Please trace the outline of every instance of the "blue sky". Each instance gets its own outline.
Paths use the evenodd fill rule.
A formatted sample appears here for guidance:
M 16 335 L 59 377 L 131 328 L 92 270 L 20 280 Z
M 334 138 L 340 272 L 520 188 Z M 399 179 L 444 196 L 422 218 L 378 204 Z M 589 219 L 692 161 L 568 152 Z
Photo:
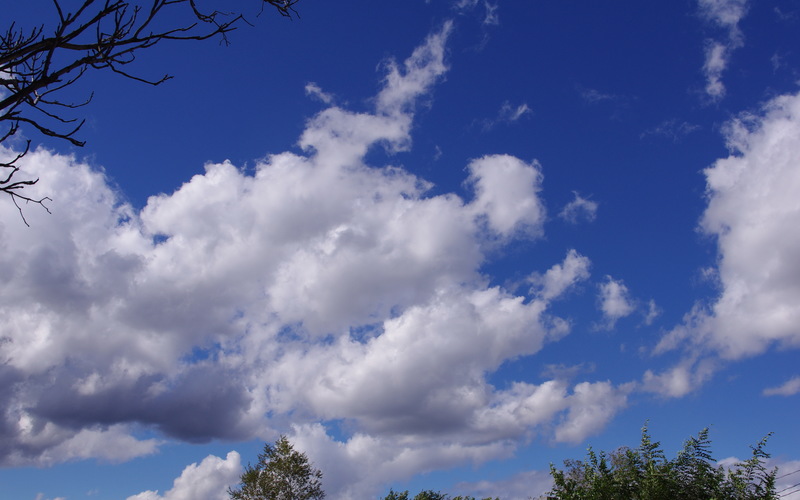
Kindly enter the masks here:
M 784 475 L 800 468 L 796 417 L 800 410 L 800 237 L 800 1 L 709 0 L 584 2 L 478 0 L 326 3 L 303 0 L 291 22 L 240 1 L 253 26 L 232 32 L 230 47 L 214 41 L 166 44 L 141 54 L 132 70 L 143 77 L 175 76 L 155 89 L 110 73 L 89 73 L 67 92 L 77 101 L 94 91 L 93 101 L 75 114 L 86 118 L 81 149 L 22 130 L 38 149 L 24 158 L 23 171 L 41 178 L 35 192 L 52 198 L 51 213 L 25 206 L 26 228 L 9 199 L 0 201 L 2 404 L 0 491 L 3 499 L 219 500 L 264 443 L 284 433 L 322 470 L 329 499 L 376 498 L 390 488 L 527 499 L 548 489 L 548 464 L 583 456 L 586 447 L 636 446 L 644 422 L 671 455 L 695 432 L 709 426 L 717 458 L 746 457 L 751 443 L 774 431 L 768 449 Z M 4 5 L 4 17 L 29 26 L 50 20 L 49 2 Z M 791 494 L 796 474 L 778 482 Z

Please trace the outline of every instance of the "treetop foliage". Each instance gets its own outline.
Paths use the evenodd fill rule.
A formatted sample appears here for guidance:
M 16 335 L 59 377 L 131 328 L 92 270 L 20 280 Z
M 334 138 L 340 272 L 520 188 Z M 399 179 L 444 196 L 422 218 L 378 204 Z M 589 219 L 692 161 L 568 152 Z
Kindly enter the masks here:
M 408 490 L 401 493 L 394 492 L 394 490 L 390 490 L 389 494 L 382 500 L 478 500 L 474 497 L 470 496 L 459 496 L 453 497 L 449 495 L 431 490 L 422 491 L 410 499 Z M 480 500 L 500 500 L 498 499 L 492 499 L 491 497 L 487 497 Z
M 767 469 L 766 463 L 770 456 L 765 450 L 770 433 L 751 448 L 751 457 L 728 468 L 717 464 L 712 454 L 708 427 L 686 441 L 674 459 L 667 459 L 660 443 L 652 439 L 645 424 L 642 430 L 640 445 L 636 448 L 622 447 L 610 453 L 596 452 L 590 447 L 584 460 L 564 460 L 564 471 L 551 464 L 550 469 L 554 482 L 553 489 L 540 499 L 553 500 L 776 500 L 780 498 L 776 490 L 777 468 Z M 266 444 L 255 466 L 248 465 L 237 488 L 230 488 L 229 493 L 233 500 L 321 500 L 325 495 L 321 485 L 322 473 L 310 464 L 305 454 L 295 451 L 286 437 L 282 435 L 274 445 Z M 398 492 L 391 490 L 382 500 L 479 500 L 471 496 L 453 496 L 432 490 L 424 490 L 411 497 L 408 491 Z M 501 500 L 486 497 L 480 500 Z
M 564 462 L 565 470 L 560 470 L 551 464 L 551 473 L 555 484 L 546 498 L 554 500 L 608 500 L 625 499 L 648 500 L 773 500 L 779 498 L 775 490 L 776 469 L 768 470 L 765 464 L 770 455 L 764 450 L 769 435 L 752 447 L 752 457 L 729 468 L 715 465 L 716 460 L 712 457 L 708 428 L 702 430 L 694 437 L 689 438 L 675 458 L 670 460 L 666 458 L 659 442 L 653 442 L 646 425 L 642 430 L 641 444 L 637 449 L 621 448 L 609 454 L 603 452 L 597 453 L 589 447 L 585 460 L 568 460 Z
M 281 436 L 274 445 L 266 444 L 255 465 L 248 465 L 241 477 L 241 483 L 235 488 L 229 489 L 229 494 L 232 500 L 320 500 L 326 497 L 321 485 L 322 473 L 311 464 L 305 454 L 294 450 L 291 444 L 285 436 Z

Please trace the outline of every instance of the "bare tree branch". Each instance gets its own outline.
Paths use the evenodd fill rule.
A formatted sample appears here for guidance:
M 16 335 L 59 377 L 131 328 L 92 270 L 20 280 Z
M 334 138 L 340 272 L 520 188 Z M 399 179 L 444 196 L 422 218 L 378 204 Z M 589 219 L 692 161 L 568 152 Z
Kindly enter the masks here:
M 43 24 L 26 33 L 13 22 L 4 33 L 0 33 L 0 124 L 7 128 L 0 132 L 0 145 L 16 134 L 21 124 L 28 124 L 43 135 L 63 139 L 76 146 L 83 146 L 85 142 L 74 138 L 84 121 L 67 128 L 63 126 L 75 123 L 77 119 L 61 115 L 65 110 L 78 108 L 89 103 L 93 96 L 77 104 L 61 101 L 57 94 L 80 79 L 90 70 L 109 70 L 124 77 L 152 85 L 159 85 L 172 78 L 168 74 L 152 79 L 127 72 L 125 67 L 133 62 L 140 51 L 150 48 L 165 40 L 204 40 L 219 36 L 221 43 L 229 44 L 227 34 L 236 29 L 239 22 L 248 22 L 239 14 L 216 11 L 204 12 L 197 4 L 198 0 L 85 0 L 71 12 L 63 0 L 52 0 L 59 20 L 52 34 Z M 44 204 L 50 197 L 36 198 L 23 195 L 20 191 L 37 183 L 38 179 L 15 179 L 20 170 L 18 163 L 30 149 L 30 141 L 26 141 L 25 151 L 8 161 L 0 161 L 0 192 L 10 196 L 22 216 L 19 201 L 38 204 L 50 212 Z M 180 26 L 156 28 L 157 21 L 170 9 L 186 9 L 187 22 Z M 290 18 L 297 13 L 293 6 L 300 0 L 260 0 L 263 5 L 271 5 L 280 15 Z

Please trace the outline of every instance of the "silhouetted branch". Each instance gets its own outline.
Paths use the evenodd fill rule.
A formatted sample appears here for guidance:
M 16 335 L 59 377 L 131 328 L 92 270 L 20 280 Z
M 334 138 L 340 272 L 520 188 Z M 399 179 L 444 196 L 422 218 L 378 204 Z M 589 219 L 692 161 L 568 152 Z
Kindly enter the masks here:
M 0 162 L 0 168 L 7 174 L 5 178 L 0 181 L 0 190 L 11 197 L 12 200 L 18 210 L 23 221 L 28 227 L 29 225 L 19 204 L 20 199 L 26 203 L 32 203 L 40 205 L 50 214 L 49 208 L 43 203 L 46 201 L 53 201 L 48 197 L 44 197 L 37 199 L 20 193 L 19 191 L 28 186 L 31 186 L 37 183 L 39 179 L 16 180 L 14 177 L 19 171 L 19 167 L 15 165 L 21 158 L 27 154 L 30 148 L 30 141 L 26 141 L 26 146 L 24 150 L 8 162 Z M 11 135 L 13 135 L 13 131 L 5 134 L 2 138 L 4 140 Z
M 76 7 L 70 7 L 72 2 L 53 0 L 59 23 L 51 33 L 43 24 L 26 33 L 13 22 L 0 37 L 0 121 L 8 127 L 0 139 L 0 145 L 15 134 L 21 124 L 28 124 L 44 135 L 63 139 L 78 147 L 85 143 L 75 138 L 84 121 L 74 127 L 62 128 L 66 124 L 74 123 L 78 119 L 61 116 L 64 110 L 78 108 L 89 103 L 92 97 L 78 104 L 62 102 L 56 94 L 85 75 L 89 69 L 101 70 L 106 69 L 130 79 L 152 85 L 160 85 L 172 77 L 167 74 L 153 79 L 131 73 L 124 68 L 135 61 L 137 52 L 152 47 L 165 40 L 204 40 L 219 36 L 222 43 L 229 44 L 227 34 L 235 29 L 238 22 L 246 22 L 241 14 L 214 11 L 206 13 L 198 7 L 196 0 L 84 0 Z M 20 190 L 37 183 L 38 179 L 15 180 L 14 176 L 19 172 L 18 161 L 29 151 L 29 140 L 24 152 L 9 162 L 0 162 L 0 168 L 7 172 L 5 180 L 0 182 L 0 191 L 10 195 L 20 212 L 19 200 L 36 203 L 46 208 L 43 202 L 49 198 L 34 199 L 19 194 Z M 183 8 L 187 10 L 187 22 L 179 26 L 156 29 L 155 25 L 168 9 Z M 261 0 L 263 5 L 272 5 L 280 15 L 291 18 L 296 12 L 293 6 L 300 0 Z

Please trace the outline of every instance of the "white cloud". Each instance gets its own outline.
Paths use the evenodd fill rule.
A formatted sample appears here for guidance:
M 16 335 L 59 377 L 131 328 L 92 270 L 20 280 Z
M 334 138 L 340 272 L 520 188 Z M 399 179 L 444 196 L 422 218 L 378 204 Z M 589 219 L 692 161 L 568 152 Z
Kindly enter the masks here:
M 659 374 L 655 373 L 651 370 L 646 371 L 642 380 L 641 390 L 658 394 L 664 397 L 682 397 L 690 393 L 709 380 L 716 370 L 716 365 L 713 360 L 705 359 L 698 361 L 694 359 L 688 358 Z
M 499 16 L 498 12 L 499 4 L 486 1 L 484 3 L 485 11 L 485 15 L 483 20 L 483 24 L 492 26 L 500 24 Z
M 544 366 L 540 375 L 543 377 L 553 378 L 561 380 L 570 380 L 581 374 L 594 372 L 597 368 L 595 363 L 581 363 L 576 365 L 556 364 L 549 364 Z
M 800 225 L 800 207 L 797 195 L 800 190 L 800 172 L 797 168 L 800 152 L 800 95 L 784 95 L 773 100 L 765 106 L 762 116 L 744 115 L 730 123 L 726 130 L 726 138 L 732 154 L 706 169 L 708 205 L 699 224 L 704 233 L 716 237 L 718 252 L 718 280 L 721 291 L 719 297 L 709 306 L 700 303 L 688 314 L 684 321 L 661 340 L 657 352 L 663 352 L 685 343 L 705 348 L 726 358 L 735 359 L 759 354 L 776 344 L 786 347 L 800 347 L 800 266 L 796 257 L 800 252 L 800 236 L 795 229 Z
M 470 205 L 476 215 L 486 218 L 490 229 L 504 237 L 508 237 L 518 233 L 524 233 L 530 236 L 542 235 L 545 216 L 545 209 L 537 194 L 541 189 L 542 175 L 538 161 L 527 164 L 516 158 L 508 155 L 490 155 L 472 161 L 468 167 L 470 173 L 469 182 L 474 186 L 476 197 Z
M 486 0 L 457 0 L 454 4 L 454 9 L 458 11 L 465 12 L 473 10 L 480 5 L 484 10 L 484 14 L 482 22 L 483 26 L 493 26 L 499 24 L 499 16 L 497 12 L 499 5 Z
M 334 96 L 329 93 L 324 92 L 320 86 L 314 82 L 308 82 L 305 87 L 305 91 L 307 95 L 312 96 L 318 99 L 325 104 L 331 105 L 334 101 Z
M 467 462 L 481 463 L 491 459 L 509 457 L 514 450 L 510 442 L 494 442 L 482 444 L 467 444 L 452 440 L 444 445 L 437 443 L 435 439 L 421 440 L 410 440 L 402 436 L 355 434 L 344 442 L 337 441 L 330 437 L 321 425 L 296 426 L 290 438 L 297 448 L 312 457 L 314 464 L 324 471 L 323 484 L 327 498 L 345 500 L 357 498 L 374 498 L 387 482 L 407 479 L 420 473 L 443 469 Z
M 622 318 L 627 317 L 635 311 L 635 304 L 626 285 L 620 280 L 615 280 L 610 276 L 606 276 L 605 282 L 599 284 L 599 293 L 598 297 L 600 310 L 603 314 L 604 323 L 602 327 L 606 329 L 613 329 L 617 321 Z
M 725 96 L 726 89 L 722 81 L 722 74 L 727 67 L 730 50 L 730 46 L 717 42 L 709 42 L 705 49 L 705 62 L 703 68 L 706 78 L 706 84 L 705 91 L 713 100 L 719 100 Z
M 574 199 L 564 206 L 563 210 L 559 213 L 559 217 L 572 224 L 576 224 L 582 219 L 591 222 L 595 220 L 598 208 L 598 203 L 580 196 L 579 192 L 573 191 Z
M 705 93 L 714 100 L 718 100 L 724 97 L 726 90 L 722 80 L 722 75 L 729 63 L 731 52 L 744 45 L 744 39 L 738 24 L 748 11 L 747 0 L 697 0 L 701 16 L 711 23 L 725 30 L 727 35 L 725 41 L 713 40 L 707 40 L 705 50 L 705 60 L 703 71 L 706 77 Z
M 601 92 L 597 89 L 578 87 L 578 91 L 579 91 L 582 99 L 589 103 L 596 103 L 604 101 L 616 101 L 622 98 L 616 95 Z
M 494 481 L 463 482 L 456 485 L 455 490 L 461 494 L 475 496 L 479 498 L 501 498 L 505 500 L 527 500 L 543 496 L 550 491 L 553 485 L 553 481 L 549 471 L 530 470 L 518 473 L 506 479 Z
M 429 36 L 425 43 L 413 51 L 412 55 L 404 62 L 402 70 L 393 60 L 388 63 L 388 73 L 385 79 L 385 87 L 378 93 L 376 109 L 379 114 L 385 114 L 398 118 L 412 109 L 416 98 L 429 90 L 432 85 L 443 75 L 447 68 L 445 61 L 445 43 L 453 27 L 451 22 L 446 22 L 442 29 L 438 32 Z
M 578 282 L 588 279 L 589 275 L 590 260 L 571 248 L 562 264 L 557 264 L 550 268 L 544 275 L 534 274 L 529 279 L 535 284 L 535 290 L 531 290 L 546 300 L 551 300 L 561 295 L 569 288 Z
M 485 385 L 483 374 L 494 370 L 506 358 L 535 353 L 548 337 L 549 331 L 540 324 L 544 304 L 536 301 L 523 305 L 521 298 L 510 296 L 496 288 L 472 292 L 456 288 L 441 293 L 424 305 L 411 307 L 398 317 L 384 322 L 381 334 L 366 341 L 342 338 L 333 347 L 317 346 L 287 356 L 280 372 L 274 375 L 276 385 L 304 395 L 314 412 L 329 418 L 357 417 L 363 426 L 377 432 L 393 430 L 415 433 L 436 430 L 441 433 L 448 429 L 462 430 L 474 413 L 487 404 L 491 397 L 491 388 Z
M 652 392 L 670 397 L 681 397 L 687 394 L 693 390 L 695 386 L 691 379 L 691 374 L 686 366 L 676 366 L 671 369 L 661 374 L 656 374 L 650 370 L 646 371 L 643 378 L 643 387 L 645 391 Z
M 746 15 L 748 8 L 748 0 L 698 0 L 698 5 L 703 16 L 707 19 L 723 27 L 730 29 L 735 29 L 742 18 Z
M 51 448 L 43 452 L 38 462 L 45 464 L 52 464 L 79 459 L 98 458 L 113 462 L 122 462 L 135 458 L 152 454 L 156 452 L 159 441 L 154 439 L 138 440 L 129 434 L 130 429 L 122 425 L 118 425 L 105 429 L 83 429 Z M 69 432 L 64 429 L 58 429 L 63 434 Z M 41 433 L 37 438 L 42 438 Z
M 471 9 L 478 5 L 480 0 L 457 0 L 453 6 L 457 9 Z
M 470 417 L 469 429 L 457 435 L 444 429 L 432 429 L 428 432 L 414 435 L 386 433 L 357 433 L 344 442 L 335 441 L 320 424 L 295 426 L 290 438 L 299 450 L 306 452 L 320 469 L 326 471 L 322 481 L 329 497 L 336 499 L 367 498 L 376 494 L 380 486 L 389 481 L 404 480 L 421 473 L 444 469 L 467 462 L 477 465 L 487 461 L 511 457 L 516 447 L 514 438 L 540 426 L 547 427 L 554 420 L 560 422 L 555 433 L 555 440 L 576 443 L 601 430 L 618 411 L 626 406 L 630 385 L 615 387 L 608 382 L 582 383 L 575 386 L 571 392 L 563 381 L 549 381 L 539 385 L 516 383 L 506 391 L 496 393 L 484 408 Z
M 772 396 L 776 395 L 785 396 L 791 396 L 800 393 L 800 376 L 796 376 L 791 378 L 779 386 L 764 389 L 763 394 L 767 396 Z
M 202 460 L 199 464 L 195 463 L 191 464 L 184 469 L 179 477 L 174 480 L 172 488 L 161 495 L 156 491 L 147 491 L 131 496 L 126 500 L 226 500 L 230 497 L 227 492 L 228 488 L 237 484 L 243 469 L 240 460 L 240 456 L 236 451 L 229 452 L 225 459 L 211 455 Z
M 647 325 L 651 325 L 655 320 L 663 312 L 661 308 L 657 305 L 652 298 L 648 303 L 647 313 L 645 313 L 644 324 Z
M 527 103 L 523 103 L 515 107 L 512 107 L 509 102 L 505 102 L 501 108 L 500 112 L 500 116 L 504 119 L 508 121 L 513 122 L 518 120 L 522 117 L 532 112 Z
M 555 441 L 560 442 L 579 443 L 589 436 L 601 430 L 615 414 L 627 405 L 627 396 L 633 388 L 631 383 L 616 388 L 609 382 L 583 382 L 576 385 L 569 399 L 569 409 L 563 422 L 559 424 L 555 431 Z
M 655 127 L 644 131 L 640 136 L 641 139 L 647 136 L 661 136 L 666 137 L 675 142 L 679 141 L 689 134 L 693 133 L 701 128 L 699 125 L 693 124 L 685 121 L 681 121 L 675 118 L 666 120 Z
M 494 119 L 484 121 L 483 128 L 486 131 L 490 130 L 499 124 L 504 123 L 508 124 L 516 122 L 522 118 L 532 113 L 532 111 L 526 102 L 516 106 L 512 106 L 507 100 L 502 105 L 497 115 Z
M 515 441 L 539 433 L 549 438 L 556 420 L 559 440 L 574 441 L 597 431 L 625 401 L 624 391 L 605 382 L 570 385 L 560 379 L 496 389 L 486 378 L 505 361 L 531 355 L 570 332 L 568 322 L 547 312 L 551 301 L 585 275 L 589 260 L 573 252 L 548 272 L 541 296 L 514 295 L 480 272 L 489 255 L 505 242 L 542 236 L 545 214 L 541 198 L 541 166 L 506 155 L 485 156 L 469 163 L 467 185 L 474 193 L 469 201 L 451 193 L 432 195 L 429 183 L 400 168 L 365 165 L 364 154 L 378 144 L 392 151 L 409 147 L 414 104 L 443 74 L 448 23 L 401 64 L 392 64 L 372 112 L 356 113 L 332 106 L 310 119 L 300 139 L 304 154 L 281 153 L 260 161 L 251 175 L 228 162 L 211 164 L 173 193 L 152 196 L 140 212 L 125 204 L 102 173 L 75 158 L 39 150 L 24 157 L 24 170 L 42 179 L 33 189 L 53 196 L 52 216 L 33 207 L 25 211 L 32 228 L 23 226 L 13 205 L 2 206 L 0 268 L 0 312 L 6 320 L 0 350 L 0 463 L 39 465 L 91 457 L 122 460 L 156 451 L 159 441 L 133 438 L 133 423 L 169 438 L 192 441 L 262 437 L 296 424 L 292 439 L 326 470 L 341 470 L 335 464 L 355 464 L 350 473 L 325 479 L 333 498 L 361 498 L 383 481 L 462 462 L 479 462 L 513 453 Z M 203 470 L 232 471 L 217 459 L 208 459 L 183 474 L 167 494 L 177 498 Z M 353 433 L 344 441 L 333 440 L 319 422 L 344 420 Z M 360 479 L 351 475 L 368 466 L 373 473 Z M 591 390 L 607 398 L 604 403 L 590 398 Z
M 775 486 L 775 490 L 779 493 L 782 500 L 800 500 L 800 488 L 798 484 L 798 471 L 800 471 L 800 460 L 787 460 L 785 461 L 773 459 L 766 465 L 769 467 L 778 467 L 778 472 Z

